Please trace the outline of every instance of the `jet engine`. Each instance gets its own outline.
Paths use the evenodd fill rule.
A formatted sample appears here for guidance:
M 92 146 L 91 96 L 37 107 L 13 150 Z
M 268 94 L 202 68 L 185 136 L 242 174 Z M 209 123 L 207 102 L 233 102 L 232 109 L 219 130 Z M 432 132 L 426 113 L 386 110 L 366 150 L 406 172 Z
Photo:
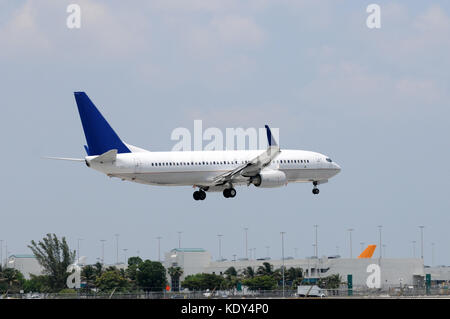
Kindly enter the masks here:
M 255 185 L 256 187 L 267 188 L 271 188 L 284 186 L 287 182 L 286 176 L 284 172 L 277 170 L 269 170 L 265 171 L 262 171 L 257 175 L 251 179 L 251 183 Z

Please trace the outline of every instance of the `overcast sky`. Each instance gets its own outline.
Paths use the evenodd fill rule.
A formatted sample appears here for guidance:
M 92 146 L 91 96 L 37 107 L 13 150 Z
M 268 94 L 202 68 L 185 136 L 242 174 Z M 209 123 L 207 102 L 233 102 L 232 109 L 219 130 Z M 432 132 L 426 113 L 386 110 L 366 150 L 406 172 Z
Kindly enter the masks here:
M 157 236 L 162 236 L 161 245 L 163 253 L 178 246 L 178 231 L 182 231 L 181 246 L 205 248 L 218 258 L 218 234 L 222 234 L 222 253 L 225 258 L 245 256 L 243 227 L 248 227 L 249 248 L 256 248 L 256 257 L 265 256 L 268 245 L 272 259 L 281 257 L 281 230 L 286 232 L 285 255 L 304 257 L 313 255 L 314 225 L 318 223 L 319 255 L 350 255 L 349 228 L 353 228 L 353 256 L 359 255 L 361 244 L 378 244 L 378 225 L 383 225 L 382 238 L 387 257 L 413 257 L 413 241 L 417 241 L 416 256 L 420 256 L 420 225 L 424 225 L 425 263 L 432 264 L 432 243 L 435 243 L 435 264 L 450 264 L 449 133 L 450 99 L 450 3 L 446 1 L 374 1 L 381 6 L 381 29 L 369 29 L 366 25 L 368 1 L 262 0 L 156 0 L 132 6 L 122 1 L 61 0 L 19 1 L 0 0 L 0 131 L 2 135 L 0 239 L 7 240 L 10 253 L 30 253 L 27 244 L 50 233 L 65 236 L 74 250 L 80 237 L 81 253 L 93 264 L 101 254 L 101 239 L 105 239 L 105 262 L 115 263 L 115 233 L 120 234 L 120 259 L 138 252 L 142 258 L 158 259 Z M 206 201 L 193 201 L 191 187 L 153 187 L 111 179 L 78 163 L 43 160 L 42 156 L 83 157 L 85 140 L 73 95 L 73 91 L 86 91 L 116 131 L 126 142 L 154 151 L 170 150 L 175 143 L 169 136 L 176 127 L 193 128 L 194 120 L 202 119 L 204 128 L 262 127 L 266 124 L 279 128 L 281 148 L 310 150 L 330 155 L 342 168 L 342 172 L 320 188 L 321 194 L 313 197 L 311 184 L 293 184 L 277 189 L 238 188 L 236 199 L 226 199 L 219 193 L 208 194 Z M 67 7 L 71 2 L 81 5 L 81 29 L 70 29 L 66 27 Z

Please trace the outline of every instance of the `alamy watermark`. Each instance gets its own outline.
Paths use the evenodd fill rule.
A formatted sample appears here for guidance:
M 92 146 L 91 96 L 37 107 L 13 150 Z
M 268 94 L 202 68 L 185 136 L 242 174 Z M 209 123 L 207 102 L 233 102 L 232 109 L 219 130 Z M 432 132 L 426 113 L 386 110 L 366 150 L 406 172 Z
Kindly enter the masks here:
M 81 9 L 80 5 L 76 4 L 71 4 L 67 6 L 66 13 L 70 13 L 66 20 L 66 24 L 67 28 L 72 29 L 80 29 L 81 27 Z
M 66 11 L 69 15 L 66 20 L 66 24 L 67 28 L 72 29 L 81 29 L 81 6 L 75 3 L 67 6 Z M 377 4 L 374 3 L 367 6 L 366 11 L 369 15 L 366 20 L 366 26 L 370 29 L 381 29 L 381 7 Z
M 369 29 L 380 29 L 381 27 L 381 9 L 379 5 L 377 4 L 371 4 L 367 6 L 366 11 L 369 15 L 366 20 L 366 24 Z
M 366 271 L 366 272 L 370 273 L 366 280 L 366 284 L 368 288 L 380 288 L 381 286 L 381 269 L 379 265 L 377 264 L 371 264 L 367 266 Z
M 268 146 L 267 133 L 265 128 L 226 128 L 225 133 L 220 129 L 215 127 L 209 127 L 203 131 L 203 124 L 202 120 L 194 120 L 194 124 L 193 133 L 188 129 L 184 127 L 179 127 L 174 129 L 171 134 L 171 140 L 178 142 L 172 147 L 172 151 L 201 151 L 224 150 L 241 150 L 248 149 L 252 150 L 261 149 L 266 149 Z M 271 128 L 271 131 L 276 141 L 280 144 L 279 128 Z

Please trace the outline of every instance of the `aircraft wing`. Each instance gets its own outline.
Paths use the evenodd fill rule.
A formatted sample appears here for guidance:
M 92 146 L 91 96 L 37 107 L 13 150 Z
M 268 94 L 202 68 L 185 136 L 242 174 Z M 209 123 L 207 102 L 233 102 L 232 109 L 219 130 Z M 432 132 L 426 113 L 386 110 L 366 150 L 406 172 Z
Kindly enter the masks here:
M 281 152 L 280 149 L 273 136 L 268 125 L 265 125 L 269 145 L 266 151 L 265 151 L 247 163 L 243 164 L 232 170 L 217 176 L 212 180 L 216 186 L 222 185 L 233 180 L 237 176 L 249 177 L 253 177 L 257 175 L 264 168 L 269 165 L 274 158 Z

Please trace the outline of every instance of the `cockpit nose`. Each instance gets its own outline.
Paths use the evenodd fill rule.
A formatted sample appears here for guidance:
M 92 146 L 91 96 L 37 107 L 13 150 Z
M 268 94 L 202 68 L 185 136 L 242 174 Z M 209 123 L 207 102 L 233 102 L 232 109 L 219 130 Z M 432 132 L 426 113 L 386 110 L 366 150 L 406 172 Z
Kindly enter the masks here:
M 339 172 L 341 171 L 341 167 L 336 163 L 333 163 L 334 168 Z
M 338 173 L 341 171 L 341 167 L 330 158 L 328 157 L 325 158 L 325 159 L 333 169 L 336 169 Z

